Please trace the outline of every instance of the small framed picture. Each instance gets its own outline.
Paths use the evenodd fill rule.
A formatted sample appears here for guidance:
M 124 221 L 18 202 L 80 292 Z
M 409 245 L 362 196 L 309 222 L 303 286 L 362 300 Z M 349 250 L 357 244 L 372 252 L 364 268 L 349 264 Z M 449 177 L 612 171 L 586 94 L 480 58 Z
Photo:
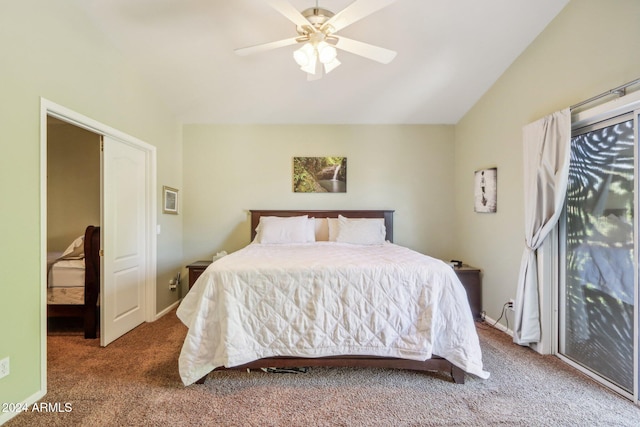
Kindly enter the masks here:
M 480 213 L 497 213 L 497 167 L 475 171 L 474 206 L 474 211 Z
M 163 213 L 168 214 L 178 214 L 178 190 L 167 186 L 163 186 Z

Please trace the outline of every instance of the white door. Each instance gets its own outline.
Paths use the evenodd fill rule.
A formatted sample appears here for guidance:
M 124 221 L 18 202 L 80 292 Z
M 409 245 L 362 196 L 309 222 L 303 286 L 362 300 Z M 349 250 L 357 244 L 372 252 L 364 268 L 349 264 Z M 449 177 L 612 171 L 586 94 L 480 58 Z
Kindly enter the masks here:
M 146 245 L 148 228 L 146 209 L 148 198 L 146 180 L 148 166 L 146 153 L 140 148 L 104 135 L 102 159 L 102 177 L 103 195 L 101 244 L 103 249 L 101 287 L 100 291 L 101 323 L 101 345 L 105 346 L 145 321 L 145 286 L 147 267 Z

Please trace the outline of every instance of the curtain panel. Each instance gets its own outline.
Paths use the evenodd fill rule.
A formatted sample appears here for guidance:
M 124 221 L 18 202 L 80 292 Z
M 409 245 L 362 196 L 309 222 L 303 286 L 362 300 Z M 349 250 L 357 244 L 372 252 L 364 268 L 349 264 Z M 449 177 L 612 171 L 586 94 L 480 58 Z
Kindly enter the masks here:
M 539 290 L 539 286 L 551 286 L 551 284 L 539 284 L 538 276 L 537 250 L 558 221 L 565 200 L 568 177 L 570 153 L 571 123 L 571 114 L 568 107 L 527 125 L 523 129 L 525 234 L 525 246 L 520 267 L 515 306 L 514 342 L 521 345 L 526 345 L 539 342 L 541 336 Z

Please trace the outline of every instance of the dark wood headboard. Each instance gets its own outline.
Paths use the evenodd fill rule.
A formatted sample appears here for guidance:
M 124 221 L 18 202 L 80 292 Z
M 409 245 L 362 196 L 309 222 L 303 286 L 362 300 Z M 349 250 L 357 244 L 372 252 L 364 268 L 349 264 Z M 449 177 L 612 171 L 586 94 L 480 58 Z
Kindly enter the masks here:
M 349 218 L 384 218 L 386 233 L 386 240 L 393 242 L 393 210 L 303 210 L 250 210 L 251 216 L 251 241 L 255 238 L 257 228 L 261 216 L 276 216 L 285 217 L 307 215 L 310 217 L 323 218 L 336 218 L 340 215 Z

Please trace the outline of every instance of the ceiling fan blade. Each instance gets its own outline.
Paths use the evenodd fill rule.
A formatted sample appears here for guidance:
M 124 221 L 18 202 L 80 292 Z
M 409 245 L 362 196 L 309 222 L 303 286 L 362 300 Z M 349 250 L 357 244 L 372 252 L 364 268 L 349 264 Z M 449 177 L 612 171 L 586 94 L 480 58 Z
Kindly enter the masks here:
M 322 27 L 323 29 L 331 27 L 331 33 L 334 33 L 359 20 L 395 2 L 397 0 L 357 0 L 336 14 L 325 23 Z
M 294 37 L 277 41 L 270 42 L 262 44 L 236 49 L 233 51 L 240 56 L 244 56 L 265 51 L 296 44 L 300 38 L 299 35 L 298 37 Z
M 337 48 L 379 62 L 383 64 L 387 64 L 393 60 L 397 53 L 394 51 L 362 42 L 340 36 L 335 46 Z
M 303 27 L 309 27 L 312 33 L 317 31 L 311 24 L 292 4 L 285 0 L 267 0 L 267 3 L 273 8 L 298 26 Z

